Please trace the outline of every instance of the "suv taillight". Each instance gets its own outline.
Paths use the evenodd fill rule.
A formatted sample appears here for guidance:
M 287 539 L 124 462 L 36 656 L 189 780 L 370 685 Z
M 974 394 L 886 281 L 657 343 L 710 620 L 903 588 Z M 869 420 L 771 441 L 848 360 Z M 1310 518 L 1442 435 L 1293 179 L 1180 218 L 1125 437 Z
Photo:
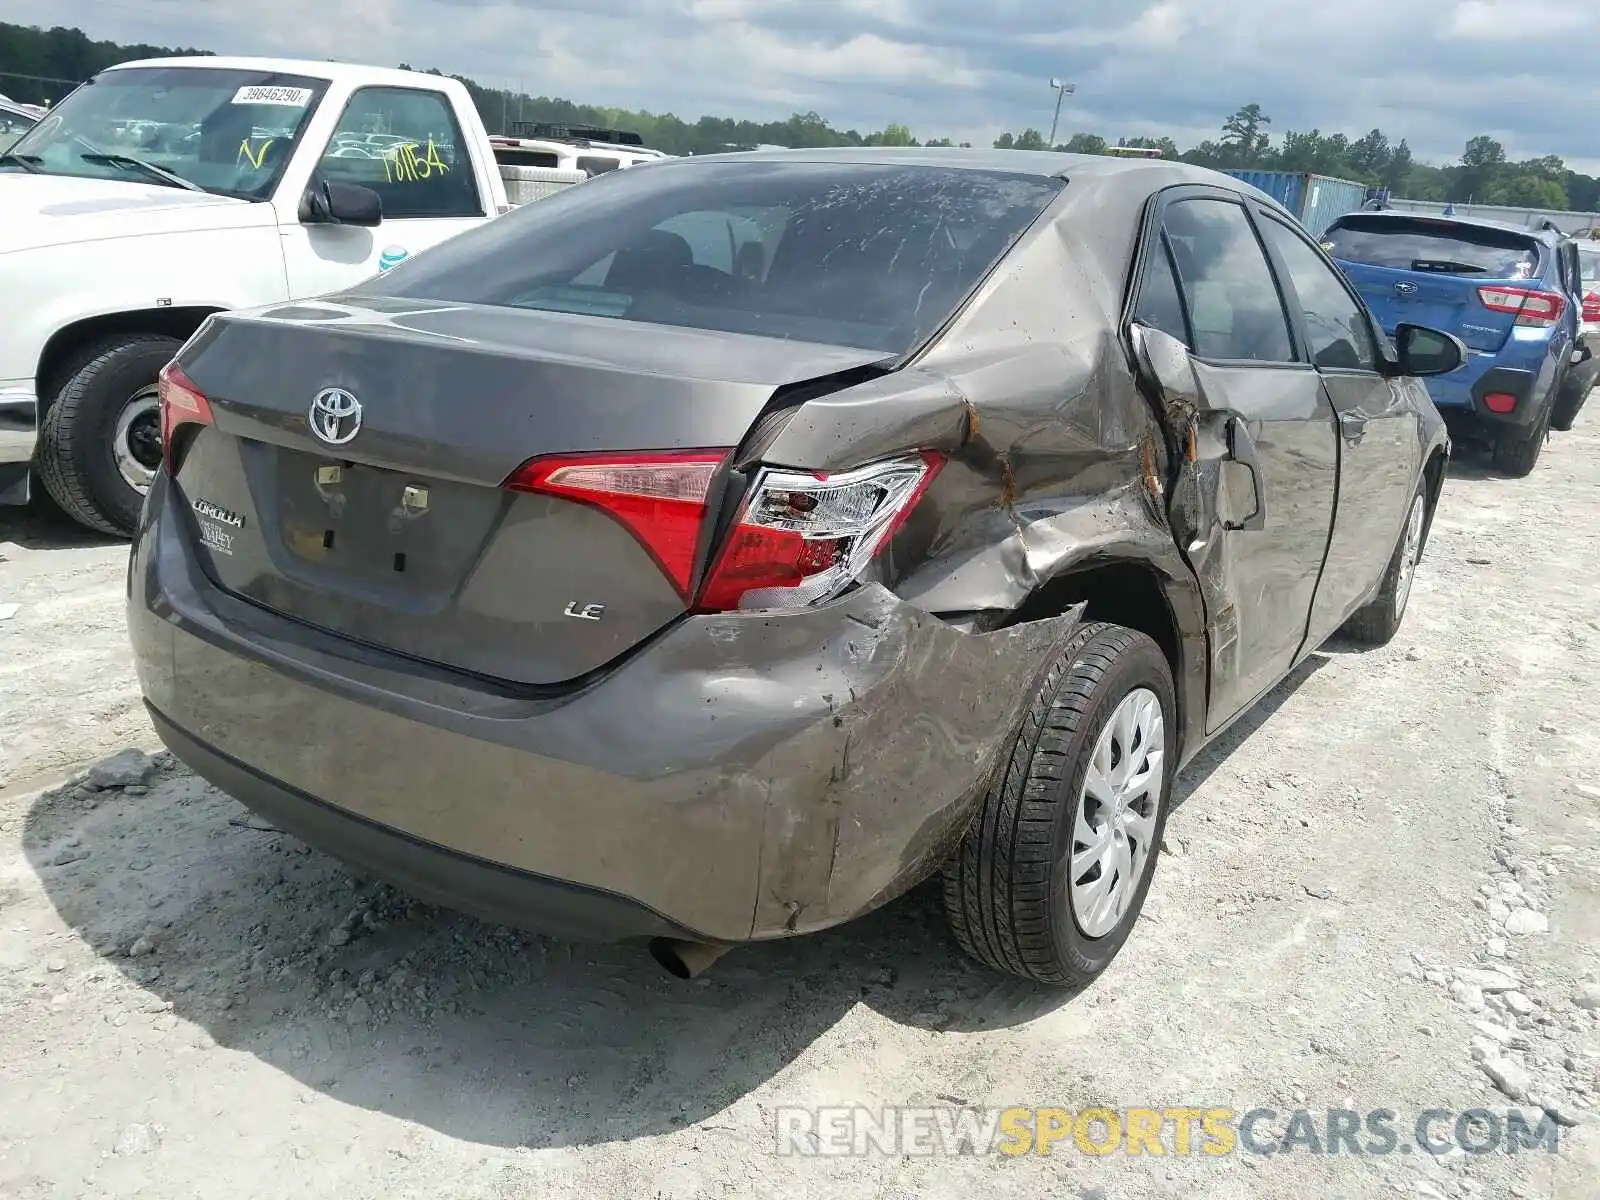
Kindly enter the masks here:
M 1586 295 L 1582 305 L 1582 319 L 1584 323 L 1600 323 L 1600 292 L 1592 291 Z
M 210 402 L 174 362 L 170 362 L 158 373 L 158 394 L 163 454 L 165 464 L 169 473 L 175 473 L 175 432 L 186 425 L 211 426 L 214 421 Z
M 1485 285 L 1478 288 L 1479 302 L 1492 311 L 1516 314 L 1515 324 L 1520 326 L 1551 327 L 1559 321 L 1566 307 L 1566 298 L 1558 293 L 1501 285 Z

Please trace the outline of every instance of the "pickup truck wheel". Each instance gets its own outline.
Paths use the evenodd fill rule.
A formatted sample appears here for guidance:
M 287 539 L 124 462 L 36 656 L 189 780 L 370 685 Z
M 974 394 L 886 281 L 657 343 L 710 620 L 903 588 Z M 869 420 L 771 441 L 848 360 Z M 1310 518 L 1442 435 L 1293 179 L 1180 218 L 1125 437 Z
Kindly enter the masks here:
M 157 374 L 182 345 L 178 339 L 156 334 L 124 334 L 88 346 L 68 368 L 65 380 L 43 419 L 34 465 L 50 495 L 67 514 L 85 526 L 110 534 L 126 536 L 135 528 L 144 497 L 162 457 L 156 383 Z
M 1176 758 L 1176 703 L 1171 671 L 1161 649 L 1145 634 L 1105 622 L 1079 629 L 1048 672 L 958 854 L 944 873 L 944 903 L 954 937 L 966 952 L 992 968 L 1051 986 L 1080 988 L 1102 973 L 1125 942 L 1142 908 L 1159 852 Z
M 1348 619 L 1342 631 L 1351 640 L 1370 647 L 1382 646 L 1392 640 L 1401 625 L 1412 588 L 1416 566 L 1420 559 L 1426 522 L 1427 504 L 1423 485 L 1419 484 L 1410 506 L 1398 543 L 1387 567 L 1377 595 Z

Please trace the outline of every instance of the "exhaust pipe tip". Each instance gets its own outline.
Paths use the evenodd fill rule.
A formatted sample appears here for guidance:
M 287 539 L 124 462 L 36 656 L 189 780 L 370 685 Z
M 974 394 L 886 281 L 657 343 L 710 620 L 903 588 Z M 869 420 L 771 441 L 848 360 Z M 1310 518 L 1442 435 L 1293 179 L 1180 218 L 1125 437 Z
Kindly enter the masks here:
M 680 979 L 694 979 L 702 974 L 733 947 L 664 938 L 656 938 L 650 942 L 649 949 L 652 956 L 669 974 Z

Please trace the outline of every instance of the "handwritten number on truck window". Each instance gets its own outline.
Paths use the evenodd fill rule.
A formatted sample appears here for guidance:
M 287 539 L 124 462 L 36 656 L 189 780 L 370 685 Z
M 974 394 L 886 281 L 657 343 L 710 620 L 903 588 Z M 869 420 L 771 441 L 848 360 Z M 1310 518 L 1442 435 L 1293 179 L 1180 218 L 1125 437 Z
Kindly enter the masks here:
M 430 136 L 426 143 L 426 148 L 419 154 L 419 144 L 414 142 L 405 143 L 392 147 L 384 153 L 383 160 L 387 182 L 409 182 L 429 179 L 435 174 L 447 174 L 449 169 Z

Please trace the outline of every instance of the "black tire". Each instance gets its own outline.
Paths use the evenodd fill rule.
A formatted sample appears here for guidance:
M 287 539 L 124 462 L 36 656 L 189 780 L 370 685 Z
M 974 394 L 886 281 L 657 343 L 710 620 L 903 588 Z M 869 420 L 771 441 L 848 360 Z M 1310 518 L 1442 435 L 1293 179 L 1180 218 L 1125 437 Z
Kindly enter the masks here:
M 1159 647 L 1145 634 L 1108 623 L 1093 623 L 1077 631 L 1039 686 L 1009 753 L 957 855 L 944 871 L 944 905 L 955 939 L 966 953 L 994 969 L 1052 986 L 1079 988 L 1101 974 L 1124 944 L 1142 908 L 1160 850 L 1176 760 L 1177 714 L 1171 668 Z M 1139 688 L 1149 689 L 1159 700 L 1164 727 L 1163 776 L 1155 801 L 1154 825 L 1140 876 L 1117 924 L 1097 937 L 1086 936 L 1075 917 L 1068 892 L 1073 833 L 1091 755 L 1105 725 L 1122 700 Z
M 1505 475 L 1515 478 L 1525 477 L 1532 473 L 1541 455 L 1552 420 L 1552 408 L 1554 401 L 1553 395 L 1527 432 L 1512 430 L 1504 431 L 1493 441 L 1492 460 L 1494 467 Z
M 1589 370 L 1578 369 L 1572 371 L 1558 393 L 1550 416 L 1550 429 L 1565 433 L 1571 430 L 1596 379 L 1595 374 Z
M 43 419 L 33 465 L 53 500 L 73 519 L 94 530 L 127 537 L 136 526 L 144 496 L 121 476 L 114 457 L 113 443 L 117 420 L 132 397 L 154 384 L 158 373 L 182 345 L 178 339 L 157 334 L 124 334 L 102 340 L 85 348 L 66 369 L 62 383 Z
M 1352 641 L 1368 647 L 1377 647 L 1389 643 L 1398 631 L 1403 620 L 1411 590 L 1409 584 L 1402 590 L 1408 552 L 1408 533 L 1420 506 L 1420 525 L 1415 553 L 1419 561 L 1421 552 L 1421 536 L 1427 525 L 1427 501 L 1424 483 L 1420 482 L 1407 511 L 1395 549 L 1390 559 L 1377 595 L 1348 619 L 1341 632 Z M 1417 563 L 1414 559 L 1410 565 L 1413 576 Z

